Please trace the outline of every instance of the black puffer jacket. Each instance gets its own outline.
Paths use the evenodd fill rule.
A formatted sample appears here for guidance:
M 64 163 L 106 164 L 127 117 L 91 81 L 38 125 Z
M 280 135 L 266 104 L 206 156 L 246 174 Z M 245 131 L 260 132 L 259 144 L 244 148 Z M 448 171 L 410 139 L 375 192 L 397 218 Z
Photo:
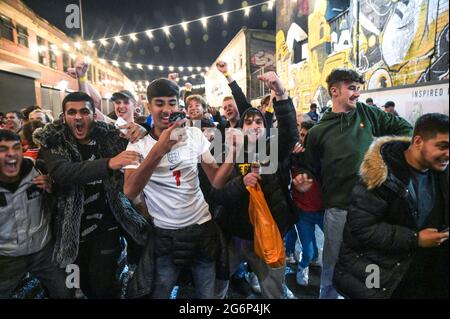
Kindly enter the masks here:
M 365 156 L 360 171 L 362 181 L 355 186 L 344 232 L 344 238 L 334 276 L 334 284 L 337 291 L 347 298 L 395 298 L 399 285 L 409 284 L 408 295 L 416 296 L 422 293 L 426 297 L 448 295 L 448 272 L 449 266 L 448 241 L 436 248 L 418 248 L 418 231 L 427 228 L 439 228 L 448 224 L 449 211 L 448 202 L 448 168 L 444 173 L 433 172 L 432 176 L 436 192 L 436 203 L 432 212 L 423 226 L 419 230 L 413 217 L 414 202 L 406 189 L 410 179 L 410 172 L 403 153 L 409 146 L 410 138 L 383 137 L 374 142 Z M 366 267 L 376 264 L 380 270 L 380 288 L 368 288 L 365 281 L 372 282 L 368 276 L 374 271 Z
M 284 235 L 295 222 L 297 219 L 297 214 L 293 207 L 289 189 L 291 182 L 290 168 L 291 164 L 290 154 L 296 142 L 298 142 L 298 132 L 296 122 L 296 113 L 291 99 L 274 103 L 275 114 L 279 122 L 278 127 L 278 168 L 275 174 L 262 175 L 261 185 L 268 205 L 282 235 Z M 210 199 L 219 205 L 223 205 L 227 214 L 225 231 L 230 235 L 236 236 L 248 240 L 253 240 L 253 227 L 250 222 L 248 213 L 249 201 L 249 194 L 243 182 L 243 176 L 248 173 L 250 164 L 247 162 L 243 164 L 236 164 L 233 172 L 228 183 L 221 190 L 212 189 L 209 195 Z M 270 140 L 275 137 L 271 136 L 266 144 L 270 145 Z M 241 118 L 245 118 L 245 112 Z

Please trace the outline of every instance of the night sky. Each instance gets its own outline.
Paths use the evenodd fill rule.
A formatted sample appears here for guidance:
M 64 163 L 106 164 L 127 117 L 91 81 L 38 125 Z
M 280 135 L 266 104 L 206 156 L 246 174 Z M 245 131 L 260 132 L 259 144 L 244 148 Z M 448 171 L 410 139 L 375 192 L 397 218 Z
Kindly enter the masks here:
M 230 14 L 226 25 L 221 17 L 214 18 L 208 21 L 208 27 L 206 31 L 200 22 L 190 23 L 187 35 L 180 26 L 171 29 L 170 39 L 161 31 L 155 31 L 153 41 L 144 34 L 138 35 L 139 41 L 133 42 L 129 37 L 124 38 L 125 42 L 119 46 L 112 39 L 107 49 L 97 44 L 99 57 L 107 59 L 135 63 L 158 65 L 191 66 L 209 66 L 241 28 L 245 26 L 249 28 L 275 30 L 275 10 L 262 12 L 262 6 L 252 8 L 250 17 L 245 17 L 243 11 Z M 249 5 L 265 2 L 265 0 L 164 0 L 82 0 L 84 27 L 84 40 L 97 39 L 146 30 L 196 19 L 215 14 L 240 8 L 245 2 Z M 65 25 L 65 21 L 68 14 L 65 10 L 67 5 L 73 3 L 78 5 L 78 0 L 24 0 L 24 2 L 38 14 L 69 35 L 74 36 L 80 36 L 80 31 L 76 29 L 68 29 Z M 150 80 L 160 76 L 166 76 L 168 71 L 161 72 L 146 70 L 142 71 L 135 69 L 131 70 L 121 67 L 131 80 Z M 179 72 L 181 76 L 196 73 L 187 71 Z

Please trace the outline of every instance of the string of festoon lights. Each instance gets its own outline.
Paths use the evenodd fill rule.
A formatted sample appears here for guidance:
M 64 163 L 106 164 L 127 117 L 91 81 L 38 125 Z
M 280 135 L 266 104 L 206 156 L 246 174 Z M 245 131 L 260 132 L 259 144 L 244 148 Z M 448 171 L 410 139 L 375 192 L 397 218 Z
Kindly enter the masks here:
M 195 72 L 208 71 L 210 67 L 194 66 L 174 66 L 146 64 L 138 63 L 124 62 L 115 60 L 99 59 L 101 63 L 108 62 L 117 67 L 123 66 L 128 69 L 132 69 L 134 68 L 140 70 L 144 70 L 144 69 L 152 71 L 155 70 L 173 72 Z
M 133 83 L 134 83 L 134 87 L 137 92 L 145 92 L 150 82 L 149 80 L 134 80 Z M 189 76 L 184 76 L 183 79 L 184 81 L 188 81 L 189 79 L 194 78 L 194 79 L 200 76 L 203 76 L 200 74 L 193 74 Z M 192 86 L 192 89 L 196 90 L 199 89 L 205 88 L 205 84 L 197 84 Z M 177 83 L 179 80 L 181 79 L 177 79 Z
M 75 47 L 80 50 L 83 45 L 86 45 L 92 48 L 98 43 L 103 46 L 108 46 L 110 40 L 112 40 L 119 45 L 123 43 L 125 38 L 128 38 L 135 42 L 139 40 L 138 35 L 144 35 L 150 39 L 154 39 L 154 33 L 160 31 L 164 33 L 167 37 L 171 35 L 171 29 L 177 27 L 181 27 L 185 33 L 188 31 L 190 25 L 194 23 L 200 22 L 204 29 L 207 29 L 208 21 L 211 19 L 219 17 L 223 19 L 224 23 L 227 23 L 229 15 L 232 13 L 243 11 L 245 16 L 249 16 L 252 8 L 262 6 L 266 6 L 267 10 L 272 11 L 276 0 L 271 0 L 269 1 L 265 1 L 257 4 L 245 6 L 237 9 L 224 12 L 187 21 L 182 21 L 178 23 L 170 25 L 167 25 L 151 29 L 124 34 L 119 34 L 112 37 L 106 37 L 98 39 L 76 42 Z

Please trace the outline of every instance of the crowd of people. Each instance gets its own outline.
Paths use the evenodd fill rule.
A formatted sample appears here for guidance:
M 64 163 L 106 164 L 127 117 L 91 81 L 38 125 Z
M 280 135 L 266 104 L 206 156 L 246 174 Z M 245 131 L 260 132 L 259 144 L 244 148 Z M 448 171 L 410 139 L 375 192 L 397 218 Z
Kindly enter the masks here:
M 227 298 L 233 278 L 246 278 L 262 298 L 284 299 L 292 296 L 285 282 L 286 263 L 298 263 L 296 281 L 300 286 L 309 286 L 309 266 L 321 265 L 320 298 L 448 298 L 448 190 L 449 128 L 447 115 L 432 113 L 421 116 L 413 126 L 393 111 L 394 102 L 386 102 L 384 111 L 375 106 L 358 101 L 363 78 L 354 69 L 336 68 L 326 77 L 331 101 L 329 109 L 320 114 L 314 102 L 307 114 L 298 113 L 282 82 L 273 71 L 258 77 L 272 92 L 261 99 L 259 108 L 253 107 L 230 73 L 226 62 L 219 61 L 216 68 L 227 80 L 232 94 L 223 99 L 222 111 L 209 105 L 203 96 L 192 94 L 189 85 L 182 95 L 174 75 L 152 81 L 147 88 L 147 118 L 132 92 L 124 90 L 112 94 L 114 113 L 104 115 L 100 109 L 101 97 L 85 76 L 89 66 L 83 62 L 68 72 L 79 82 L 79 91 L 68 94 L 62 102 L 62 114 L 54 120 L 44 108 L 33 106 L 22 111 L 6 111 L 0 131 L 0 298 L 11 298 L 23 276 L 37 277 L 49 298 L 96 298 L 169 298 L 181 275 L 189 273 L 197 299 Z M 255 226 L 249 212 L 253 206 L 252 189 L 260 190 L 281 237 L 285 239 L 285 258 L 277 266 L 267 263 L 255 250 Z M 133 270 L 124 294 L 118 277 L 122 257 Z M 317 241 L 315 228 L 322 229 L 324 237 L 323 253 Z M 79 269 L 72 285 L 68 285 L 69 269 Z M 302 245 L 302 255 L 297 256 L 296 241 Z

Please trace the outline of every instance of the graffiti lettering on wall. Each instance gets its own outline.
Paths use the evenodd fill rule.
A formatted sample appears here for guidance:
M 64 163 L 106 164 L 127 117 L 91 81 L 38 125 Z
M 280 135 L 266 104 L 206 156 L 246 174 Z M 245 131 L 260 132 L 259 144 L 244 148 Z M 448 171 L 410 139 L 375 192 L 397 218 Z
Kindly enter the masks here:
M 277 51 L 276 55 L 277 71 L 286 83 L 299 108 L 307 110 L 311 102 L 317 102 L 322 108 L 330 98 L 326 93 L 326 77 L 334 67 L 350 67 L 358 69 L 365 77 L 367 90 L 402 86 L 417 83 L 445 80 L 449 78 L 449 31 L 448 0 L 309 0 L 309 13 L 305 24 L 304 0 L 290 1 L 277 1 Z
M 273 52 L 271 52 L 261 51 L 263 50 L 259 51 L 251 57 L 251 63 L 258 68 L 265 68 L 276 65 L 275 64 L 275 57 Z

